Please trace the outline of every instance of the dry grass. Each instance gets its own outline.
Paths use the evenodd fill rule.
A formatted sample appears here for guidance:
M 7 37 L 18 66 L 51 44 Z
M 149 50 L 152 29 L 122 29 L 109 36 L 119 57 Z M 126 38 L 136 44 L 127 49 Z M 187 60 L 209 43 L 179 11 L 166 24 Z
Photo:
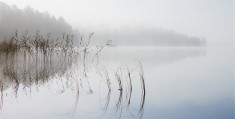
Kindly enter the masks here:
M 31 35 L 26 32 L 20 36 L 17 31 L 16 31 L 9 40 L 6 40 L 0 43 L 0 52 L 5 55 L 4 65 L 3 70 L 3 74 L 4 78 L 10 80 L 12 83 L 12 88 L 14 92 L 14 96 L 16 99 L 18 95 L 19 85 L 23 83 L 25 90 L 28 86 L 31 92 L 31 85 L 44 85 L 48 82 L 54 77 L 61 77 L 65 76 L 67 79 L 67 81 L 71 80 L 71 83 L 74 87 L 75 97 L 75 101 L 74 106 L 72 112 L 72 116 L 76 110 L 78 105 L 79 97 L 84 89 L 87 88 L 89 89 L 88 95 L 93 94 L 93 89 L 91 88 L 88 75 L 89 75 L 88 69 L 90 64 L 94 64 L 99 68 L 99 56 L 104 46 L 96 47 L 96 51 L 92 60 L 88 62 L 90 54 L 89 49 L 91 40 L 94 33 L 90 34 L 88 39 L 79 38 L 79 44 L 75 46 L 74 41 L 75 39 L 73 35 L 69 34 L 63 34 L 61 38 L 53 39 L 50 33 L 43 37 L 38 31 L 33 35 Z M 97 72 L 101 72 L 104 76 L 105 85 L 107 85 L 107 89 L 106 99 L 104 105 L 104 113 L 110 109 L 114 109 L 114 113 L 118 114 L 118 118 L 123 117 L 122 113 L 130 112 L 130 117 L 137 118 L 135 117 L 143 118 L 145 100 L 146 90 L 145 83 L 144 70 L 142 65 L 139 61 L 135 68 L 125 67 L 126 68 L 120 67 L 112 73 L 104 67 L 98 70 Z M 64 75 L 72 75 L 74 74 L 69 74 L 69 70 L 73 65 L 74 60 L 79 60 L 75 57 L 80 55 L 80 59 L 82 68 L 80 68 L 82 76 L 79 77 L 80 72 L 78 76 L 73 79 L 68 78 Z M 140 96 L 140 100 L 138 109 L 132 110 L 132 101 L 136 99 L 134 99 L 132 93 L 139 90 L 135 86 L 135 81 L 139 81 L 141 83 L 137 87 L 141 89 Z M 0 110 L 3 105 L 3 83 L 0 79 Z M 84 79 L 87 83 L 86 87 L 81 86 Z M 113 100 L 117 101 L 112 103 L 114 107 L 111 107 L 112 101 Z M 119 89 L 113 89 L 116 87 L 112 85 L 116 85 Z M 79 48 L 78 53 L 75 48 Z M 136 80 L 136 75 L 140 79 Z M 114 97 L 116 91 L 118 94 Z M 128 110 L 125 112 L 122 110 L 124 109 Z M 93 62 L 97 59 L 96 63 Z M 62 87 L 64 93 L 64 87 Z M 57 94 L 61 94 L 60 92 Z

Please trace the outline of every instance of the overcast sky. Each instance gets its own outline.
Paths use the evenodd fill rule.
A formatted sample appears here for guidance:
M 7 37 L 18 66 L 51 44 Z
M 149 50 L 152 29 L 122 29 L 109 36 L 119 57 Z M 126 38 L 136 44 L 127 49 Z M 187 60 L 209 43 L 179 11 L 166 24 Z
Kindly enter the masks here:
M 134 27 L 153 27 L 177 31 L 177 32 L 191 36 L 206 37 L 208 41 L 215 41 L 214 44 L 222 44 L 229 45 L 233 44 L 234 36 L 234 14 L 235 9 L 234 0 L 111 0 L 44 0 L 0 0 L 10 5 L 15 4 L 17 7 L 22 8 L 29 6 L 42 12 L 47 11 L 57 17 L 62 16 L 75 28 L 82 30 L 89 30 L 116 29 L 120 29 L 124 26 L 128 25 Z

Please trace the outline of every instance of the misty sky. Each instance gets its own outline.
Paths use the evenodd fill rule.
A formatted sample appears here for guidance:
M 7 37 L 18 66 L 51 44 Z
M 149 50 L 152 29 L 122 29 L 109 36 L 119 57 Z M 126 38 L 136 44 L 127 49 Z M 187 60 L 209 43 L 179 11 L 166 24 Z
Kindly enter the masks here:
M 106 0 L 46 0 L 0 0 L 10 5 L 15 4 L 17 7 L 22 8 L 29 6 L 42 12 L 47 11 L 57 17 L 62 16 L 75 28 L 86 31 L 91 31 L 113 29 L 121 29 L 125 26 L 136 27 L 144 27 L 159 28 L 176 31 L 183 34 L 190 35 L 188 36 L 206 37 L 209 42 L 214 45 L 218 44 L 227 45 L 233 45 L 234 35 L 234 10 L 234 0 L 165 0 L 112 0 L 114 1 Z

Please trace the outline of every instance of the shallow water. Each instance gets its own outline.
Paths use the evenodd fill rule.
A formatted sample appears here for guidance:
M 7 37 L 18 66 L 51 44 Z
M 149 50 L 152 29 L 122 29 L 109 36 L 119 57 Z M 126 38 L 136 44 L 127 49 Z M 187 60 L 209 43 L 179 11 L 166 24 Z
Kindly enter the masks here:
M 2 85 L 1 98 L 0 119 L 43 119 L 75 119 L 80 118 L 84 119 L 111 118 L 120 118 L 167 119 L 234 119 L 234 66 L 233 51 L 229 48 L 178 48 L 130 47 L 107 47 L 97 56 L 90 52 L 86 57 L 86 62 L 82 62 L 84 57 L 79 55 L 74 58 L 67 59 L 54 57 L 52 64 L 48 61 L 44 62 L 42 57 L 38 59 L 38 65 L 29 55 L 25 60 L 22 54 L 13 60 L 6 60 L 5 55 L 0 55 L 1 85 Z M 17 82 L 13 78 L 6 75 L 6 74 L 17 77 Z M 144 88 L 141 78 L 142 74 L 144 78 Z M 130 72 L 131 82 L 128 78 L 128 72 Z M 121 88 L 117 79 L 121 79 Z M 23 61 L 27 61 L 24 65 Z M 141 64 L 143 68 L 141 71 Z

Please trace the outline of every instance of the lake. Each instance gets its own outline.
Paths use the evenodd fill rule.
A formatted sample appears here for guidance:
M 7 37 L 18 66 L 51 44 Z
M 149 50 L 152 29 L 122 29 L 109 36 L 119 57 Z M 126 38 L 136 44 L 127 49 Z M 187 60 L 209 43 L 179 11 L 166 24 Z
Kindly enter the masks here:
M 0 54 L 0 80 L 1 93 L 0 103 L 0 119 L 75 119 L 79 118 L 84 119 L 95 119 L 99 118 L 108 119 L 128 119 L 132 118 L 155 119 L 233 119 L 235 110 L 234 97 L 234 56 L 232 48 L 224 47 L 204 47 L 200 48 L 174 47 L 105 47 L 100 53 L 99 50 L 91 51 L 87 51 L 87 54 L 66 55 L 59 53 L 55 53 L 46 57 L 42 55 L 28 54 L 21 53 L 12 55 Z

